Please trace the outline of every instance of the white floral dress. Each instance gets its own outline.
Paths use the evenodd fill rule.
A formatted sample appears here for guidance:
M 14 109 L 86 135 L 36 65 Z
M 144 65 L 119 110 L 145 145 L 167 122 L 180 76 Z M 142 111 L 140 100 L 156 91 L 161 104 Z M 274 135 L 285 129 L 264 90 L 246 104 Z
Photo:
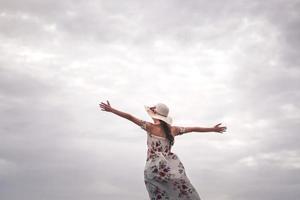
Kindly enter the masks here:
M 147 131 L 147 143 L 148 149 L 147 154 L 147 158 L 144 170 L 144 181 L 151 200 L 201 200 L 199 195 L 196 190 L 191 183 L 185 172 L 185 169 L 179 158 L 176 154 L 171 152 L 170 144 L 167 138 L 156 136 Z M 146 121 L 142 120 L 142 124 L 141 128 L 146 129 Z

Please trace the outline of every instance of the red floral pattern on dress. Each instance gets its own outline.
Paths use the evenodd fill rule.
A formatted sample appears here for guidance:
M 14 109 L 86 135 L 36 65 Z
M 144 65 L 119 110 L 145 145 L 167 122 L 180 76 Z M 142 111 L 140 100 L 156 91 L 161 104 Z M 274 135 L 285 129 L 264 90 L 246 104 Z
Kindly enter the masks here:
M 185 172 L 185 168 L 179 158 L 175 153 L 171 152 L 171 148 L 167 138 L 165 138 L 153 135 L 147 131 L 147 146 L 148 146 L 146 163 L 144 171 L 144 181 L 151 200 L 201 200 L 198 193 L 190 182 Z M 146 131 L 146 122 L 144 122 L 141 127 Z

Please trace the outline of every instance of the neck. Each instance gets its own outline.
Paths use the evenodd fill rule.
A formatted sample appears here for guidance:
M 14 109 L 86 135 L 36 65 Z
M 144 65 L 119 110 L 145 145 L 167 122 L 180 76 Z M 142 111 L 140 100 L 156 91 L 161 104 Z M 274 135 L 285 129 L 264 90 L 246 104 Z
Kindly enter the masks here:
M 157 119 L 153 119 L 155 125 L 156 124 L 160 124 L 160 121 Z

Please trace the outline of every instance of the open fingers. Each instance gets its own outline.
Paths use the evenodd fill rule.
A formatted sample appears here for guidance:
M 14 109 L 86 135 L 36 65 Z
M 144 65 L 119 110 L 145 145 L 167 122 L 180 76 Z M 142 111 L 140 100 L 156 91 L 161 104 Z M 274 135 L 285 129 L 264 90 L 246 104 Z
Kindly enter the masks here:
M 103 109 L 106 109 L 108 107 L 105 103 L 101 102 L 102 103 L 98 105 Z
M 99 105 L 102 111 L 105 111 L 110 112 L 112 108 L 111 107 L 109 101 L 107 100 L 106 102 L 108 103 L 101 102 Z
M 108 106 L 104 103 L 102 101 L 100 105 L 99 103 L 100 107 L 104 107 Z
M 221 131 L 222 133 L 226 131 L 227 128 L 225 127 L 221 127 Z
M 101 103 L 100 105 L 103 106 L 107 106 L 109 105 L 102 102 Z
M 218 128 L 217 131 L 217 132 L 222 133 L 226 131 L 226 127 L 216 127 Z M 219 123 L 218 125 L 220 125 Z

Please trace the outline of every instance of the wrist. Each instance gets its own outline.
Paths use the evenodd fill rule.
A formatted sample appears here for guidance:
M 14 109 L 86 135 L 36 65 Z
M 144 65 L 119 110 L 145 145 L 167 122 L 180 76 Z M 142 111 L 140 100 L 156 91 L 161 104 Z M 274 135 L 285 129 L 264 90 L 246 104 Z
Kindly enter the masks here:
M 213 128 L 210 128 L 210 132 L 216 132 L 216 128 L 215 127 L 211 127 Z

